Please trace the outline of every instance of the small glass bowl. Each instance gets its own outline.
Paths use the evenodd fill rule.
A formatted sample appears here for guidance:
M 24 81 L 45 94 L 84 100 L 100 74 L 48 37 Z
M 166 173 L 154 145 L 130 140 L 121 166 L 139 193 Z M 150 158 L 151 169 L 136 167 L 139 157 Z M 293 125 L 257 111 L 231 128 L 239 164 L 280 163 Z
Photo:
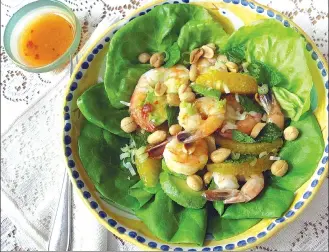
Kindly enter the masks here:
M 81 26 L 77 18 L 71 9 L 62 3 L 58 1 L 54 0 L 40 0 L 28 4 L 23 7 L 16 12 L 11 18 L 8 23 L 5 29 L 4 36 L 4 46 L 5 50 L 11 59 L 21 68 L 27 71 L 37 73 L 46 72 L 51 71 L 67 63 L 71 55 L 73 55 L 77 49 L 79 45 L 81 37 Z M 33 67 L 26 64 L 22 59 L 19 54 L 18 45 L 19 38 L 21 33 L 24 29 L 26 24 L 30 22 L 33 18 L 46 13 L 54 13 L 62 16 L 68 20 L 72 26 L 74 30 L 74 37 L 73 41 L 70 46 L 64 54 L 57 59 L 51 63 L 44 66 L 38 67 Z

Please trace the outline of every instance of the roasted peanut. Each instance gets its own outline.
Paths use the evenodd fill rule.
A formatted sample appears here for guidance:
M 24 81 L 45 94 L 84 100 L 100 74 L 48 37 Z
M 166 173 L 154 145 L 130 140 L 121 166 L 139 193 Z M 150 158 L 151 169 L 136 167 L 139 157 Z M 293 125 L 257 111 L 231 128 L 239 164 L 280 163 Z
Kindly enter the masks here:
M 208 153 L 211 153 L 216 150 L 216 145 L 214 136 L 211 135 L 204 138 L 206 140 L 208 148 Z
M 164 95 L 167 89 L 167 86 L 164 84 L 162 83 L 158 83 L 155 85 L 154 92 L 156 96 L 160 96 Z
M 121 128 L 124 132 L 129 133 L 130 133 L 136 130 L 137 129 L 137 125 L 133 119 L 132 117 L 126 117 L 121 120 Z
M 195 191 L 199 191 L 202 190 L 203 186 L 203 182 L 200 176 L 196 175 L 191 175 L 187 177 L 186 182 L 189 187 L 193 190 Z
M 147 141 L 150 144 L 157 144 L 162 142 L 166 139 L 167 135 L 165 131 L 161 130 L 158 130 L 154 132 L 148 136 Z
M 271 171 L 273 175 L 281 177 L 285 175 L 287 173 L 288 169 L 288 163 L 284 160 L 278 160 L 274 162 L 271 166 Z
M 190 55 L 190 64 L 194 64 L 198 62 L 199 59 L 203 56 L 204 52 L 202 48 L 197 48 L 193 50 L 192 51 Z
M 208 170 L 208 172 L 204 174 L 203 179 L 205 185 L 208 185 L 211 181 L 213 176 L 212 172 L 209 172 Z
M 192 64 L 190 68 L 189 75 L 190 81 L 194 82 L 196 80 L 197 76 L 197 68 L 196 64 Z
M 175 124 L 171 126 L 170 125 L 169 132 L 171 135 L 177 135 L 182 129 L 182 128 L 179 124 Z
M 195 95 L 192 91 L 190 92 L 185 92 L 179 95 L 180 100 L 183 101 L 191 103 L 192 102 L 195 100 Z
M 293 126 L 290 126 L 286 128 L 283 133 L 284 133 L 284 136 L 285 140 L 289 141 L 293 141 L 294 140 L 298 137 L 299 133 L 298 129 L 297 128 Z
M 144 64 L 148 62 L 149 62 L 151 56 L 147 53 L 141 53 L 138 57 L 139 62 Z
M 161 53 L 155 53 L 151 56 L 150 61 L 150 63 L 153 67 L 158 68 L 162 66 L 164 62 L 164 55 Z
M 257 123 L 253 128 L 250 134 L 251 137 L 256 138 L 264 127 L 266 126 L 266 123 Z
M 207 45 L 200 47 L 202 48 L 204 52 L 203 57 L 206 58 L 210 59 L 214 57 L 215 54 L 214 49 Z
M 192 89 L 188 86 L 190 85 L 185 84 L 183 85 L 181 85 L 178 89 L 178 94 L 180 95 L 186 92 L 192 92 Z
M 225 63 L 225 64 L 230 72 L 232 72 L 237 73 L 239 68 L 237 64 L 233 62 L 229 62 Z
M 231 154 L 231 150 L 229 149 L 224 148 L 220 148 L 212 152 L 210 156 L 211 160 L 215 163 L 221 163 L 227 159 L 230 155 Z
M 167 93 L 167 102 L 169 106 L 179 106 L 180 104 L 180 102 L 179 95 L 174 93 Z

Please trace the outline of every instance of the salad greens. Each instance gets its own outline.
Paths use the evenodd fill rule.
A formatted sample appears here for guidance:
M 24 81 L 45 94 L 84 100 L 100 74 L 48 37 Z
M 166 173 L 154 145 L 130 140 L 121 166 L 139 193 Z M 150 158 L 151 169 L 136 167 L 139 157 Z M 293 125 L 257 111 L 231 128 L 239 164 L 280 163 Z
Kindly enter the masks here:
M 305 54 L 305 40 L 291 28 L 286 28 L 274 20 L 265 20 L 239 29 L 230 36 L 226 34 L 221 25 L 203 8 L 195 5 L 169 4 L 157 7 L 148 13 L 129 22 L 114 35 L 107 55 L 106 64 L 105 81 L 91 87 L 78 98 L 77 104 L 82 114 L 86 119 L 83 123 L 78 141 L 79 155 L 84 168 L 103 200 L 135 214 L 141 219 L 153 234 L 166 242 L 181 243 L 203 244 L 206 232 L 211 233 L 216 240 L 226 239 L 246 231 L 264 218 L 276 218 L 282 216 L 293 201 L 295 191 L 311 177 L 322 154 L 324 146 L 321 130 L 314 115 L 310 110 L 310 93 L 313 85 Z M 289 172 L 283 177 L 268 176 L 264 190 L 251 202 L 228 205 L 224 205 L 223 201 L 207 202 L 200 192 L 193 191 L 186 185 L 186 176 L 169 170 L 163 158 L 158 182 L 153 188 L 145 186 L 143 176 L 137 174 L 133 176 L 123 164 L 124 160 L 120 160 L 121 148 L 128 145 L 133 148 L 132 153 L 141 147 L 148 145 L 147 138 L 150 133 L 139 131 L 128 134 L 122 131 L 120 124 L 122 118 L 129 116 L 128 110 L 122 102 L 128 102 L 141 75 L 152 68 L 149 64 L 139 64 L 138 55 L 143 52 L 162 52 L 166 54 L 166 61 L 164 67 L 170 67 L 178 63 L 184 63 L 184 57 L 194 49 L 208 43 L 214 43 L 232 62 L 249 62 L 246 73 L 252 75 L 259 84 L 268 84 L 288 117 L 292 119 L 290 125 L 295 126 L 301 133 L 296 141 L 286 142 L 280 151 L 280 157 L 289 163 Z M 282 137 L 282 130 L 272 123 L 268 123 L 255 139 L 237 130 L 232 131 L 233 140 L 244 143 L 272 142 Z M 264 113 L 263 109 L 246 95 L 239 95 L 240 104 L 246 112 Z M 225 162 L 238 163 L 255 160 L 259 155 L 233 153 Z M 193 91 L 203 96 L 220 97 L 221 92 L 192 84 Z M 177 123 L 178 107 L 166 106 L 165 110 L 169 127 Z M 195 113 L 193 106 L 188 102 L 180 104 L 189 108 L 192 115 Z M 208 188 L 214 189 L 216 185 L 213 180 Z M 133 163 L 132 156 L 128 158 Z
M 165 63 L 164 67 L 169 68 L 173 66 L 180 61 L 181 57 L 181 54 L 180 49 L 177 43 L 175 43 L 166 51 L 166 55 L 167 57 L 165 59 L 166 63 Z
M 128 23 L 117 32 L 111 41 L 107 57 L 107 61 L 104 82 L 107 94 L 112 105 L 116 108 L 123 108 L 124 106 L 120 101 L 128 102 L 133 92 L 135 85 L 142 74 L 151 69 L 150 64 L 140 64 L 138 61 L 138 54 L 145 52 L 169 52 L 169 65 L 177 60 L 178 56 L 175 44 L 177 41 L 181 54 L 209 42 L 214 42 L 219 46 L 222 42 L 226 40 L 227 36 L 221 25 L 204 8 L 193 5 L 172 5 L 171 4 L 156 7 L 146 15 L 137 18 Z
M 90 87 L 87 91 L 86 91 L 77 99 L 77 103 L 78 107 L 85 118 L 92 123 L 102 128 L 107 130 L 112 133 L 124 137 L 129 137 L 129 135 L 122 130 L 120 126 L 120 121 L 125 117 L 129 116 L 128 110 L 127 108 L 121 109 L 117 109 L 112 106 L 106 94 L 103 82 Z
M 115 135 L 87 121 L 86 121 L 81 131 L 78 142 L 79 150 L 79 156 L 88 175 L 94 184 L 97 190 L 102 196 L 105 199 L 109 202 L 114 202 L 122 207 L 123 209 L 134 210 L 138 209 L 141 205 L 137 200 L 128 194 L 128 191 L 130 187 L 137 183 L 139 177 L 131 175 L 128 170 L 125 171 L 120 168 L 120 148 L 127 144 L 128 140 Z
M 218 98 L 221 96 L 221 92 L 218 90 L 214 89 L 204 86 L 196 84 L 192 84 L 191 87 L 193 91 L 201 95 L 211 97 Z
M 244 111 L 250 112 L 253 111 L 258 113 L 262 113 L 264 112 L 260 105 L 255 102 L 247 96 L 243 95 L 239 95 L 239 101 L 241 106 L 243 107 Z
M 316 168 L 324 149 L 324 143 L 320 127 L 313 113 L 309 111 L 298 121 L 292 121 L 290 125 L 298 128 L 300 132 L 300 136 L 294 141 L 287 141 L 282 149 L 281 149 L 279 154 L 281 158 L 288 161 L 290 169 L 286 176 L 282 177 L 273 177 L 273 185 L 289 190 L 294 191 L 304 184 L 311 176 Z
M 261 221 L 261 219 L 240 219 L 236 220 L 232 219 L 224 219 L 219 216 L 215 216 L 215 217 L 211 219 L 211 223 L 209 220 L 208 227 L 208 231 L 213 235 L 216 240 L 220 240 L 235 236 L 246 231 Z
M 254 143 L 256 142 L 255 139 L 248 135 L 242 132 L 237 130 L 233 130 L 232 133 L 232 139 L 238 142 L 247 143 Z
M 282 137 L 283 133 L 282 131 L 276 124 L 272 123 L 267 123 L 256 138 L 256 141 L 261 142 L 268 142 L 270 143 L 281 137 Z
M 237 130 L 233 130 L 232 133 L 232 139 L 238 142 L 247 143 L 266 142 L 271 143 L 282 136 L 283 132 L 282 131 L 276 124 L 272 123 L 267 123 L 256 138 L 255 139 L 246 134 L 242 132 Z
M 256 65 L 251 65 L 249 71 L 265 83 L 270 85 L 278 101 L 288 117 L 296 122 L 301 116 L 310 109 L 310 93 L 313 84 L 311 74 L 307 64 L 306 53 L 306 42 L 295 30 L 285 27 L 280 23 L 275 20 L 265 20 L 254 24 L 242 27 L 231 35 L 222 50 L 230 57 L 241 61 L 246 60 L 250 63 L 258 64 L 256 69 Z
M 151 232 L 164 241 L 178 243 L 190 243 L 199 245 L 203 244 L 207 223 L 207 212 L 206 208 L 200 209 L 194 209 L 184 208 L 174 203 L 161 189 L 155 196 L 154 200 L 150 201 L 140 209 L 136 211 L 136 215 L 147 225 Z
M 294 198 L 294 192 L 277 187 L 270 185 L 265 187 L 261 193 L 257 196 L 255 200 L 245 203 L 239 203 L 228 206 L 223 215 L 222 218 L 227 219 L 246 219 L 269 218 L 275 218 L 279 217 L 288 209 Z

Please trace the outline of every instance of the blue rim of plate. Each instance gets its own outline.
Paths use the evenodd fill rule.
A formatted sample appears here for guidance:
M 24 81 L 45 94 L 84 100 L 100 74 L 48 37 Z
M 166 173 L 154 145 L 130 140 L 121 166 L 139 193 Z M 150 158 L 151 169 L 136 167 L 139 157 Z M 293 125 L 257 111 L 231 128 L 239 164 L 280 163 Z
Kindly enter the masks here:
M 153 249 L 159 249 L 165 251 L 171 250 L 178 251 L 196 251 L 202 249 L 202 251 L 223 251 L 232 250 L 250 245 L 267 236 L 274 231 L 281 225 L 303 209 L 304 204 L 309 200 L 311 200 L 313 192 L 320 186 L 319 181 L 325 174 L 325 166 L 328 161 L 328 138 L 326 143 L 324 152 L 307 188 L 296 204 L 292 205 L 288 211 L 281 217 L 274 220 L 265 228 L 255 236 L 251 236 L 245 239 L 236 241 L 235 243 L 222 244 L 217 246 L 201 247 L 179 247 L 172 244 L 160 243 L 149 239 L 135 230 L 126 228 L 118 221 L 108 216 L 104 210 L 99 206 L 86 187 L 79 174 L 76 168 L 75 162 L 72 155 L 71 144 L 71 138 L 70 133 L 72 126 L 70 116 L 72 103 L 74 92 L 77 88 L 81 79 L 89 67 L 94 58 L 104 47 L 110 41 L 112 37 L 119 29 L 132 20 L 139 16 L 144 15 L 155 7 L 162 4 L 189 4 L 198 0 L 180 0 L 178 1 L 167 1 L 153 6 L 132 16 L 130 19 L 125 21 L 114 29 L 110 30 L 84 59 L 75 75 L 73 80 L 70 84 L 68 93 L 65 99 L 64 114 L 64 137 L 65 159 L 75 183 L 83 196 L 93 210 L 98 216 L 106 221 L 110 227 L 115 228 L 118 232 L 136 240 L 136 241 Z M 255 12 L 280 21 L 286 27 L 292 27 L 299 32 L 292 22 L 283 16 L 253 2 L 245 0 L 223 0 L 223 2 L 243 6 L 251 9 Z M 306 49 L 311 55 L 313 60 L 316 61 L 318 69 L 321 74 L 324 85 L 327 93 L 329 88 L 328 79 L 328 74 L 325 68 L 325 63 L 320 58 L 311 43 L 307 42 Z M 326 116 L 328 117 L 329 106 L 328 105 L 329 93 L 326 100 Z

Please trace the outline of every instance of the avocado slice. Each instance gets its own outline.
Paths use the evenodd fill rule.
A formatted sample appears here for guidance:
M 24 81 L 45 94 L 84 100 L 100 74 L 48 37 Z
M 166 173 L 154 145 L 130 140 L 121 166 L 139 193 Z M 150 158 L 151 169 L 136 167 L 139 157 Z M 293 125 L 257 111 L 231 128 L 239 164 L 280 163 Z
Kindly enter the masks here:
M 163 190 L 166 194 L 167 196 L 180 205 L 187 208 L 199 209 L 203 207 L 205 204 L 207 200 L 202 196 L 202 191 L 198 192 L 194 191 L 188 187 L 187 183 L 186 185 L 186 180 L 175 176 L 170 174 L 167 172 L 163 171 L 160 175 L 160 183 Z
M 186 175 L 177 173 L 170 170 L 166 164 L 164 159 L 162 159 L 162 170 L 170 174 L 171 175 L 178 177 L 182 179 L 186 180 L 187 175 L 186 177 Z

